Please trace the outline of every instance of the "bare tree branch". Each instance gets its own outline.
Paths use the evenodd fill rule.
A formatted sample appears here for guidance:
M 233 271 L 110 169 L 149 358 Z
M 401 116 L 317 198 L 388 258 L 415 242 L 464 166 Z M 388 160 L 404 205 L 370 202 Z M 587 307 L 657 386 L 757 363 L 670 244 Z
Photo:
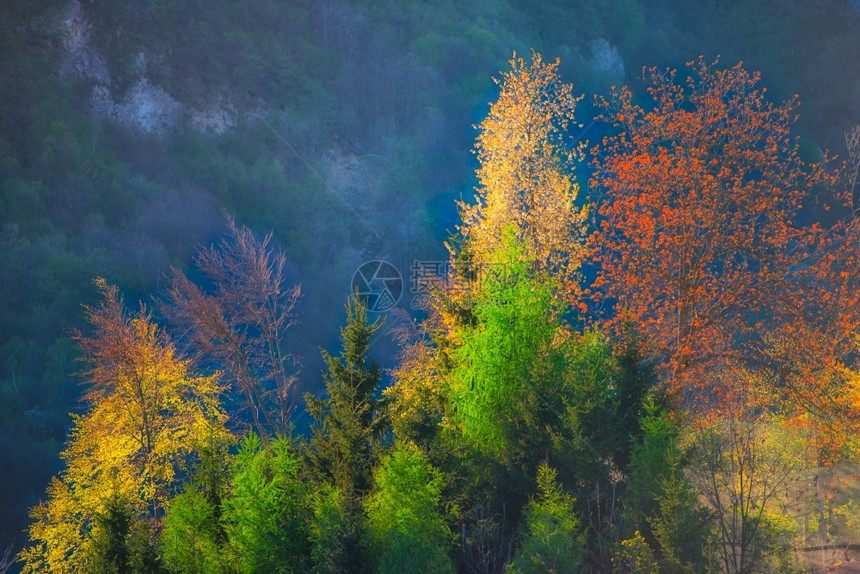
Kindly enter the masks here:
M 294 309 L 301 292 L 300 285 L 287 286 L 284 274 L 286 259 L 284 252 L 271 246 L 272 233 L 259 240 L 248 228 L 238 226 L 232 217 L 227 216 L 228 236 L 218 244 L 200 250 L 196 259 L 196 266 L 211 287 L 208 293 L 189 280 L 180 270 L 173 269 L 168 295 L 169 302 L 167 313 L 195 358 L 222 370 L 240 392 L 252 419 L 253 426 L 265 442 L 269 436 L 285 436 L 296 401 L 295 359 L 285 348 L 285 335 L 295 323 Z
M 14 540 L 5 550 L 0 558 L 0 574 L 6 574 L 17 560 L 13 552 Z

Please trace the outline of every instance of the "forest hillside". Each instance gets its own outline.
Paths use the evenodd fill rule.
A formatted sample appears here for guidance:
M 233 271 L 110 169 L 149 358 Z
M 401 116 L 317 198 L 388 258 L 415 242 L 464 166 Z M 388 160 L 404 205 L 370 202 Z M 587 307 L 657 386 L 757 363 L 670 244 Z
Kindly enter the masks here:
M 0 1 L 0 539 L 10 571 L 342 571 L 399 569 L 466 572 L 539 571 L 825 571 L 856 558 L 856 476 L 858 291 L 857 180 L 860 163 L 860 7 L 854 2 L 554 1 L 374 2 L 337 0 L 241 3 Z

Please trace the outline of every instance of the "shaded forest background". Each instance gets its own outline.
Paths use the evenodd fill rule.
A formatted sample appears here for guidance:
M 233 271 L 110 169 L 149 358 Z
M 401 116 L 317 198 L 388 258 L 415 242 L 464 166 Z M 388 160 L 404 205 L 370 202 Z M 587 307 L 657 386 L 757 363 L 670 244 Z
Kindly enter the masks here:
M 548 60 L 561 57 L 561 75 L 587 96 L 577 111 L 582 139 L 597 141 L 604 127 L 590 122 L 592 97 L 621 82 L 639 89 L 642 66 L 681 66 L 699 55 L 761 71 L 773 101 L 800 95 L 802 151 L 813 159 L 825 148 L 843 156 L 843 133 L 860 122 L 860 8 L 843 0 L 812 2 L 614 1 L 553 2 L 475 1 L 463 2 L 295 1 L 209 2 L 4 2 L 0 4 L 0 415 L 0 545 L 23 545 L 27 508 L 36 503 L 60 465 L 58 454 L 70 425 L 69 412 L 80 409 L 77 355 L 70 329 L 83 326 L 82 304 L 98 300 L 92 277 L 103 276 L 134 300 L 154 294 L 171 266 L 190 270 L 196 246 L 216 241 L 224 230 L 223 209 L 254 230 L 274 230 L 274 240 L 288 253 L 288 276 L 304 290 L 295 312 L 302 323 L 292 330 L 292 352 L 302 358 L 301 390 L 320 392 L 322 367 L 318 347 L 334 348 L 353 271 L 367 259 L 391 260 L 407 275 L 411 260 L 445 260 L 442 241 L 457 222 L 453 199 L 472 196 L 475 164 L 470 153 L 478 123 L 496 94 L 490 78 L 506 65 L 512 51 L 540 50 Z M 393 345 L 383 336 L 370 352 L 384 365 L 390 365 Z

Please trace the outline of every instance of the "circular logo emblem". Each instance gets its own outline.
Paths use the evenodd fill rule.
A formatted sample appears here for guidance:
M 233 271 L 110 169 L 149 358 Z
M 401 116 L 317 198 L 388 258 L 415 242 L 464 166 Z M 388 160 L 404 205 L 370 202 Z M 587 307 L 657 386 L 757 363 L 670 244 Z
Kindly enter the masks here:
M 352 292 L 365 301 L 369 312 L 384 312 L 397 304 L 403 292 L 403 280 L 397 268 L 385 261 L 376 260 L 363 263 L 355 272 L 352 279 Z

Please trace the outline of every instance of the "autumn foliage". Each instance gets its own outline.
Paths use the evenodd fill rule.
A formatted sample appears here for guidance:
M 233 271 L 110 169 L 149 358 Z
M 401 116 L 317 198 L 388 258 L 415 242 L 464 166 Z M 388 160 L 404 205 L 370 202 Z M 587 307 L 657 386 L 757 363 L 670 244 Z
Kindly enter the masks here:
M 514 56 L 474 148 L 480 162 L 475 203 L 459 202 L 462 224 L 449 245 L 451 269 L 426 291 L 422 322 L 400 308 L 393 340 L 402 348 L 392 384 L 379 393 L 384 373 L 368 354 L 382 327 L 359 298 L 349 301 L 338 357 L 323 350 L 325 395 L 304 395 L 311 422 L 307 438 L 293 437 L 297 375 L 286 341 L 300 290 L 285 283 L 286 254 L 227 217 L 228 237 L 198 253 L 199 284 L 175 269 L 163 304 L 186 359 L 144 305 L 130 313 L 117 288 L 97 279 L 102 303 L 85 309 L 92 330 L 75 338 L 83 355 L 86 413 L 77 415 L 63 456 L 66 465 L 32 513 L 23 572 L 540 572 L 795 572 L 811 563 L 800 551 L 824 552 L 860 538 L 855 494 L 835 480 L 855 480 L 860 418 L 860 226 L 853 200 L 860 171 L 860 128 L 848 136 L 849 160 L 840 167 L 823 152 L 815 162 L 805 160 L 791 131 L 798 102 L 770 103 L 757 75 L 738 65 L 724 70 L 699 58 L 683 81 L 674 70 L 645 72 L 652 105 L 641 104 L 626 87 L 597 102 L 602 118 L 616 129 L 592 150 L 592 204 L 578 208 L 572 167 L 581 150 L 570 145 L 576 96 L 551 65 L 534 52 L 530 63 Z M 221 398 L 252 431 L 233 454 Z M 580 285 L 588 248 L 597 274 L 592 285 Z M 586 242 L 586 214 L 592 212 L 597 224 Z M 580 318 L 584 293 L 594 315 Z
M 723 70 L 700 59 L 689 64 L 690 77 L 679 83 L 674 70 L 647 69 L 645 77 L 654 108 L 642 109 L 628 88 L 615 89 L 609 99 L 599 99 L 603 119 L 617 128 L 616 135 L 607 136 L 594 154 L 592 188 L 599 207 L 599 230 L 595 233 L 593 253 L 601 271 L 594 285 L 599 300 L 613 302 L 615 317 L 629 316 L 651 339 L 659 356 L 667 359 L 673 383 L 687 392 L 702 381 L 707 366 L 722 361 L 761 366 L 767 362 L 770 338 L 803 324 L 814 333 L 821 327 L 820 311 L 847 305 L 848 300 L 835 301 L 848 277 L 835 272 L 853 273 L 836 254 L 847 236 L 845 225 L 804 224 L 803 210 L 836 187 L 838 174 L 823 160 L 809 164 L 800 157 L 798 141 L 789 134 L 798 106 L 795 98 L 777 106 L 768 101 L 758 73 L 746 71 L 741 64 Z M 836 194 L 835 203 L 844 202 L 848 196 Z
M 573 160 L 581 157 L 581 148 L 570 146 L 565 140 L 568 130 L 575 125 L 574 112 L 578 98 L 573 93 L 573 85 L 562 82 L 558 74 L 559 61 L 544 63 L 539 53 L 533 53 L 530 64 L 515 54 L 510 62 L 512 68 L 495 81 L 502 91 L 482 123 L 475 147 L 480 166 L 477 172 L 478 182 L 475 204 L 459 203 L 463 223 L 459 230 L 477 262 L 487 263 L 503 245 L 503 229 L 512 224 L 517 239 L 526 246 L 524 254 L 541 268 L 555 272 L 560 279 L 571 279 L 580 267 L 584 254 L 585 211 L 574 204 L 579 190 L 570 173 Z
M 78 340 L 88 367 L 83 373 L 89 385 L 85 400 L 90 409 L 85 415 L 76 415 L 68 444 L 62 455 L 68 467 L 48 488 L 48 500 L 33 509 L 29 534 L 32 545 L 22 554 L 25 572 L 69 572 L 96 571 L 98 526 L 119 502 L 129 510 L 128 522 L 143 524 L 160 517 L 180 478 L 188 471 L 196 453 L 208 445 L 227 441 L 229 436 L 224 426 L 226 417 L 219 404 L 220 386 L 215 376 L 195 376 L 188 371 L 189 361 L 178 356 L 171 342 L 156 325 L 144 306 L 136 314 L 128 311 L 117 288 L 98 279 L 103 302 L 86 311 L 94 331 L 92 335 L 79 335 Z
M 231 217 L 226 217 L 229 234 L 219 245 L 201 249 L 196 260 L 197 268 L 213 288 L 208 294 L 178 269 L 174 269 L 168 293 L 169 303 L 167 310 L 172 322 L 183 334 L 183 339 L 194 357 L 200 362 L 220 368 L 227 379 L 240 391 L 256 431 L 265 443 L 270 436 L 286 437 L 296 399 L 294 360 L 286 348 L 284 340 L 287 332 L 295 323 L 293 311 L 301 292 L 300 285 L 287 286 L 285 275 L 286 254 L 271 245 L 272 233 L 260 239 L 247 228 L 238 226 Z

